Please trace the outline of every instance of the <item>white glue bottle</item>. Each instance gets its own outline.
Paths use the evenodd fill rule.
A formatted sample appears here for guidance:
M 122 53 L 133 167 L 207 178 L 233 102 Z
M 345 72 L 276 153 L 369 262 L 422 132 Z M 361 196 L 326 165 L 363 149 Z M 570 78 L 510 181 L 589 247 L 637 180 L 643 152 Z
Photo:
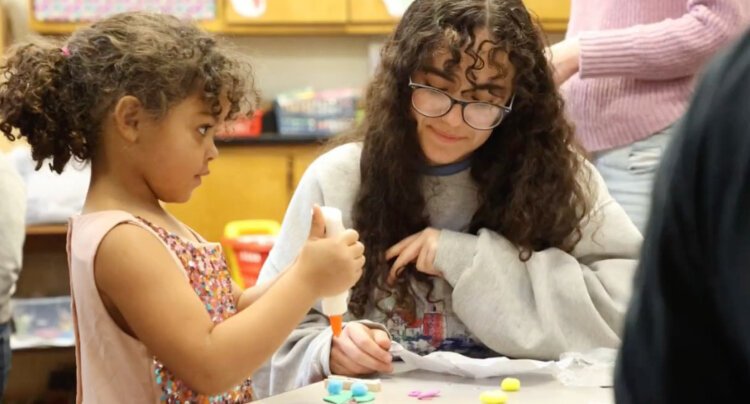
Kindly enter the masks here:
M 324 314 L 328 316 L 334 336 L 340 336 L 343 324 L 343 316 L 347 311 L 349 290 L 333 296 L 322 298 L 322 309 Z M 332 207 L 321 207 L 324 218 L 327 238 L 333 238 L 337 237 L 345 230 L 342 220 L 342 214 L 339 209 Z

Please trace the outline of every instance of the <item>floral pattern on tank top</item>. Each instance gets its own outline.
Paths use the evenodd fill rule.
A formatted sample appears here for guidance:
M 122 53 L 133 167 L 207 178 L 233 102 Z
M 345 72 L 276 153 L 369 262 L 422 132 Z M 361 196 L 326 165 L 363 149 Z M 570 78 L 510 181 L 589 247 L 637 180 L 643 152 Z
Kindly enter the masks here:
M 218 244 L 208 243 L 194 243 L 151 223 L 145 219 L 137 217 L 144 223 L 156 232 L 159 236 L 176 255 L 183 267 L 191 285 L 196 294 L 201 300 L 212 321 L 216 324 L 220 323 L 235 314 L 237 310 L 234 304 L 231 280 L 226 263 Z M 201 395 L 191 390 L 188 386 L 169 371 L 158 359 L 154 357 L 153 376 L 161 391 L 161 396 L 159 402 L 170 404 L 184 404 L 188 403 L 203 404 L 226 404 L 245 403 L 252 400 L 252 389 L 250 378 L 222 394 L 211 396 Z

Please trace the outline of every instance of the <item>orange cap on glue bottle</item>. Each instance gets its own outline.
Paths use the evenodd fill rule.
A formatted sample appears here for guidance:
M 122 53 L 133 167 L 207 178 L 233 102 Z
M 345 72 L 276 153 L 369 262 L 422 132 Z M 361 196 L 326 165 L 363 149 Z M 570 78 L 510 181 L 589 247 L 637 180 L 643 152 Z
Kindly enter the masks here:
M 346 291 L 337 295 L 327 297 L 322 299 L 322 309 L 324 314 L 328 316 L 334 336 L 339 336 L 342 330 L 343 316 L 347 311 L 349 291 Z M 337 237 L 345 230 L 343 224 L 341 210 L 331 207 L 321 207 L 325 222 L 326 230 L 326 237 Z

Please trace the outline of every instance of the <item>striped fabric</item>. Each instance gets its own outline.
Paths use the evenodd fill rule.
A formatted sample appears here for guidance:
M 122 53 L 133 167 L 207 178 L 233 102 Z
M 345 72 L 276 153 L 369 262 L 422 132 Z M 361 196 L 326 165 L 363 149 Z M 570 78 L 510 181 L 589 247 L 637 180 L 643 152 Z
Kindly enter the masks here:
M 563 85 L 562 90 L 567 102 L 567 113 L 576 126 L 578 138 L 590 153 L 618 147 L 647 137 L 670 125 L 683 114 L 690 99 L 696 75 L 707 60 L 747 26 L 750 15 L 750 0 L 572 0 L 570 20 L 566 37 L 579 37 L 581 42 L 580 71 Z

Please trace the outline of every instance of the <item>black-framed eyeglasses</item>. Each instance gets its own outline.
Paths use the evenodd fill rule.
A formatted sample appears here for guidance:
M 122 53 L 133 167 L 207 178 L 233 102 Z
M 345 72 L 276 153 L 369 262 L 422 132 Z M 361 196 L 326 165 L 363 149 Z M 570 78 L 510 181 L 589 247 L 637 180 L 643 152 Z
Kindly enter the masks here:
M 457 104 L 461 105 L 462 118 L 466 124 L 475 129 L 480 130 L 488 130 L 497 127 L 512 110 L 515 94 L 511 98 L 507 106 L 501 106 L 486 102 L 478 101 L 464 101 L 456 99 L 446 92 L 436 88 L 422 84 L 414 83 L 410 77 L 409 86 L 412 90 L 412 95 L 411 100 L 413 108 L 419 113 L 427 117 L 434 118 L 444 116 Z

